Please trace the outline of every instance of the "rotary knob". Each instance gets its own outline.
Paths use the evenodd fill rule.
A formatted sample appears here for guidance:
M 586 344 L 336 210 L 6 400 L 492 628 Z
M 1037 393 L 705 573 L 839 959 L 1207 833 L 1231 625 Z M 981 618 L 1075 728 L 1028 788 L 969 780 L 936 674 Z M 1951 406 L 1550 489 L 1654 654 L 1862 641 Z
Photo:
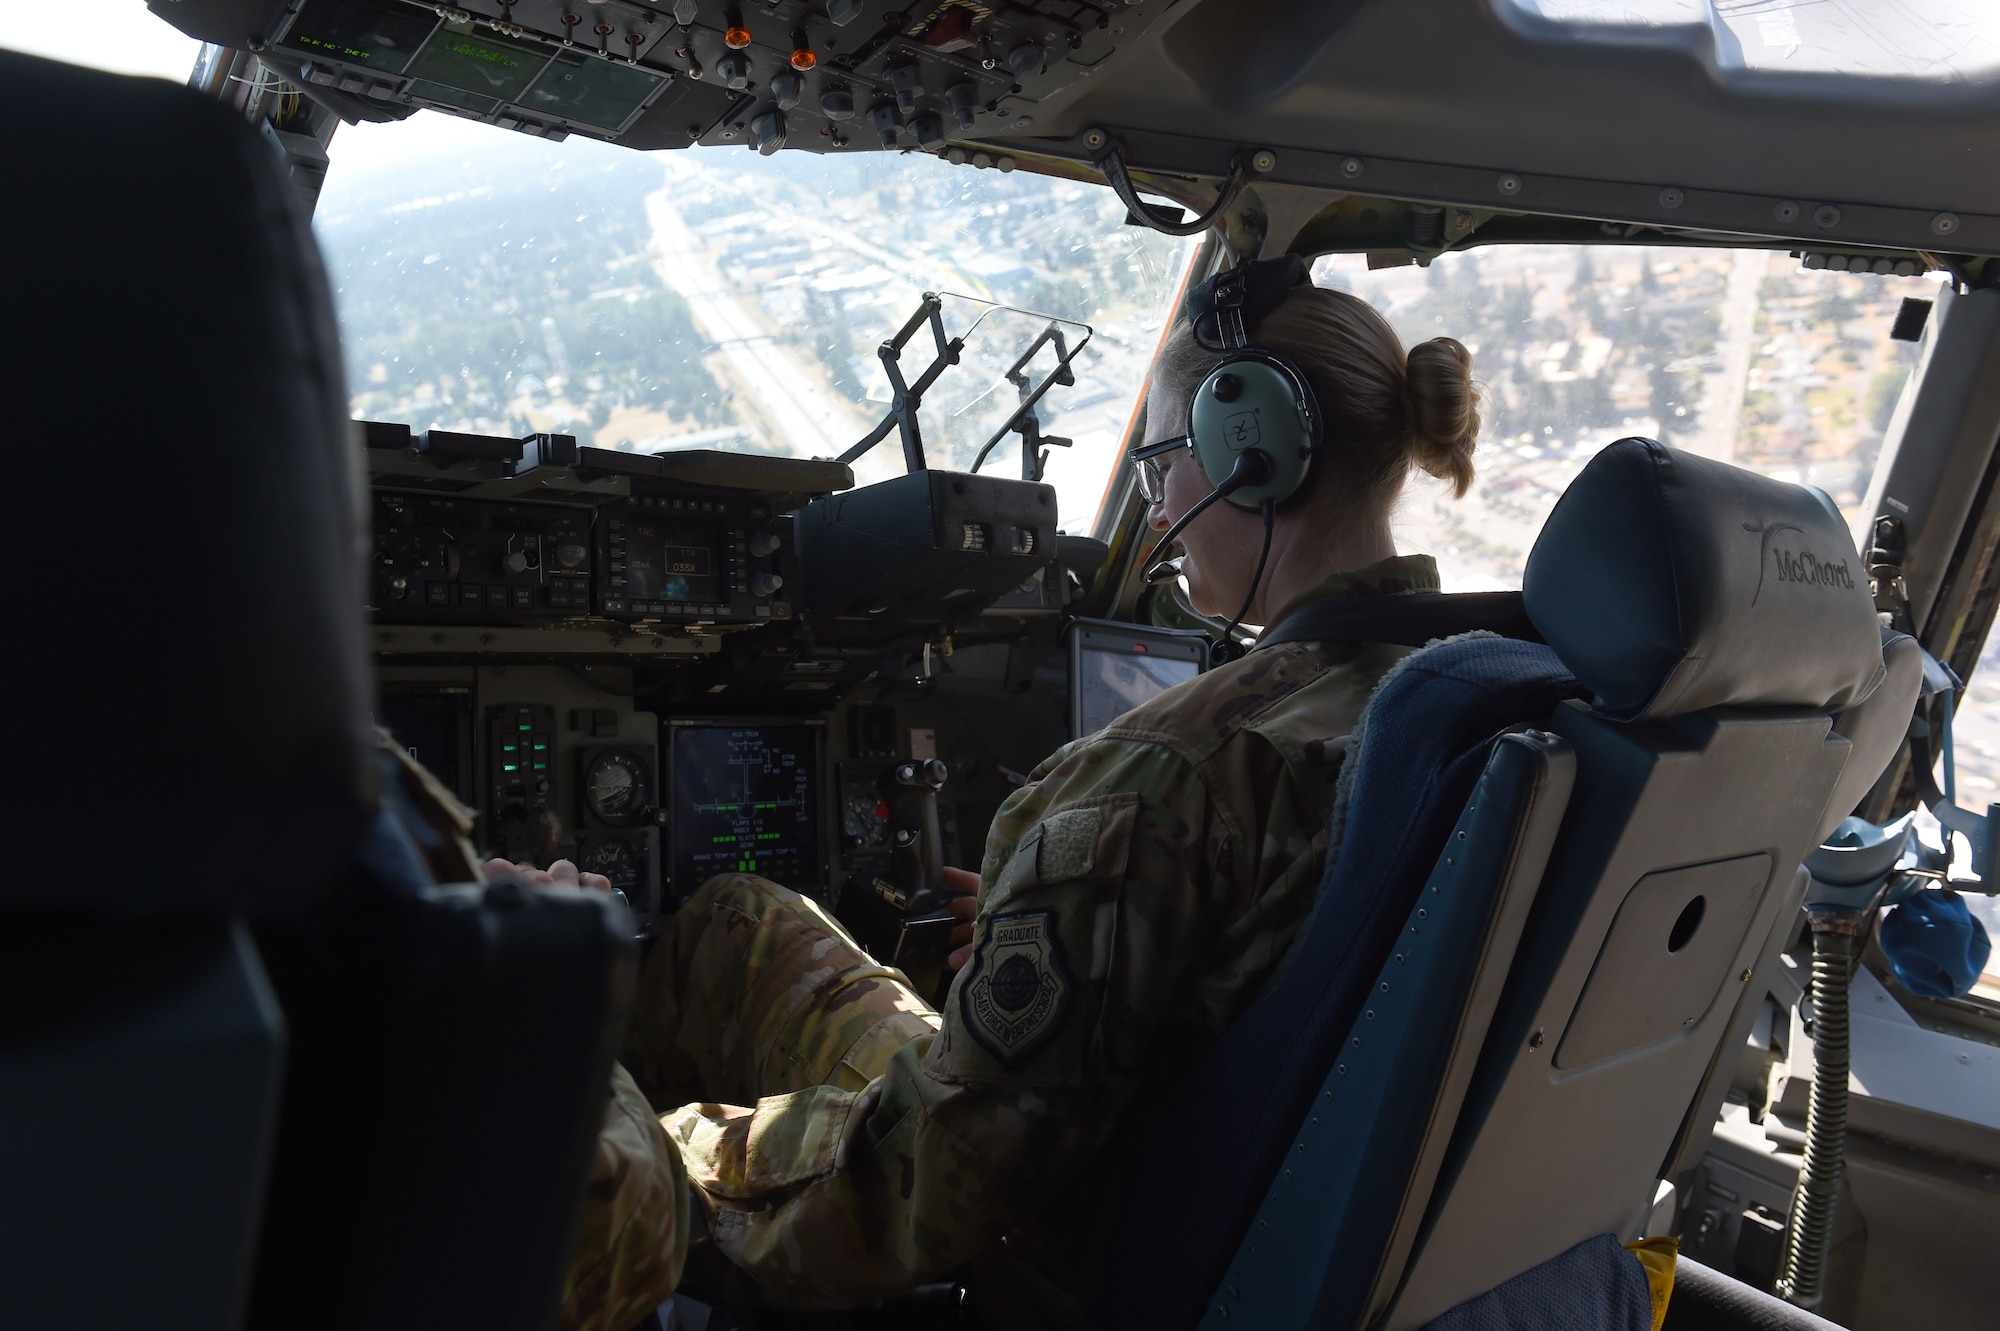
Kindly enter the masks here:
M 891 66 L 886 70 L 897 107 L 903 114 L 908 115 L 916 111 L 919 97 L 924 93 L 921 70 L 913 61 L 902 61 Z
M 582 565 L 588 554 L 583 544 L 570 542 L 556 545 L 554 552 L 556 562 L 564 568 L 573 569 Z
M 758 597 L 769 597 L 783 587 L 783 578 L 778 574 L 760 572 L 752 575 L 750 582 L 751 592 Z
M 897 108 L 893 103 L 883 102 L 872 105 L 868 113 L 883 150 L 891 150 L 896 147 L 899 125 Z
M 507 554 L 502 561 L 502 567 L 507 573 L 514 574 L 525 573 L 529 567 L 529 561 L 524 551 L 516 550 Z
M 977 85 L 968 81 L 951 84 L 945 91 L 945 97 L 959 128 L 970 129 L 974 127 L 979 91 Z
M 819 102 L 822 113 L 828 118 L 834 120 L 845 120 L 854 116 L 856 112 L 852 91 L 845 86 L 833 86 L 822 91 Z
M 747 545 L 748 551 L 754 558 L 765 558 L 775 553 L 780 547 L 780 539 L 775 533 L 768 531 L 759 531 L 750 536 Z
M 1013 47 L 1006 53 L 1006 64 L 1017 80 L 1023 80 L 1036 75 L 1042 71 L 1045 58 L 1044 46 L 1034 41 L 1026 41 Z

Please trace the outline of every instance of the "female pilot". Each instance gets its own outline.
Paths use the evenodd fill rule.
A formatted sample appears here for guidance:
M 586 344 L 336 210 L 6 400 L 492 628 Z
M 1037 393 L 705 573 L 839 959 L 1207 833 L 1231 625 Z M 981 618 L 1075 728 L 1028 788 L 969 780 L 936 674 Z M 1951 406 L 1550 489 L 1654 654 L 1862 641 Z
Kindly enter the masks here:
M 594 1171 L 585 1228 L 566 1291 L 564 1324 L 619 1331 L 666 1297 L 682 1274 L 691 1222 L 710 1240 L 696 1248 L 708 1284 L 748 1281 L 738 1297 L 790 1307 L 852 1307 L 971 1264 L 982 1320 L 1004 1327 L 1081 1325 L 1091 1231 L 1117 1203 L 1095 1184 L 1097 1165 L 1139 1103 L 1172 1097 L 1175 1080 L 1240 1013 L 1271 974 L 1314 902 L 1344 743 L 1377 681 L 1405 649 L 1352 641 L 1272 645 L 1210 670 L 1054 753 L 997 812 L 978 876 L 953 871 L 970 926 L 942 1012 L 855 946 L 812 900 L 752 875 L 718 877 L 681 909 L 649 957 Z M 1269 504 L 1270 476 L 1202 509 L 1178 534 L 1189 601 L 1204 614 L 1271 626 L 1311 602 L 1438 589 L 1432 558 L 1395 553 L 1389 515 L 1413 466 L 1467 490 L 1479 421 L 1466 349 L 1443 337 L 1406 351 L 1382 316 L 1356 296 L 1306 285 L 1302 266 L 1245 265 L 1237 340 L 1290 363 L 1317 405 L 1317 446 L 1293 493 Z M 1228 483 L 1231 459 L 1189 443 L 1190 401 L 1232 354 L 1183 318 L 1169 334 L 1149 385 L 1147 445 L 1136 451 L 1151 529 L 1164 534 Z

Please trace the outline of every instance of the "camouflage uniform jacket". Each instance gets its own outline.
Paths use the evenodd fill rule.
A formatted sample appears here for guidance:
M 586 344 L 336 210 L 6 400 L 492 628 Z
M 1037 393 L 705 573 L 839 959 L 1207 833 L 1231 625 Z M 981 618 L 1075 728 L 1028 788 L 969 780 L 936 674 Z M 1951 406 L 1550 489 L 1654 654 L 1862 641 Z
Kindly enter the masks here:
M 1379 678 L 1406 649 L 1350 643 L 1292 644 L 1261 650 L 1179 686 L 1053 754 L 999 810 L 987 839 L 973 957 L 952 983 L 937 1035 L 911 1039 L 863 1091 L 818 1087 L 765 1099 L 751 1109 L 692 1104 L 662 1119 L 681 1151 L 719 1250 L 777 1301 L 792 1306 L 852 1306 L 974 1262 L 982 1317 L 1000 1326 L 1080 1326 L 1091 1230 L 1118 1203 L 1092 1184 L 1095 1162 L 1135 1104 L 1172 1096 L 1175 1077 L 1241 1013 L 1270 975 L 1312 906 L 1325 863 L 1326 830 L 1347 737 Z M 1434 561 L 1409 555 L 1335 577 L 1295 601 L 1437 589 Z M 1194 1142 L 1187 1159 L 1160 1162 L 1168 1170 L 1212 1167 Z

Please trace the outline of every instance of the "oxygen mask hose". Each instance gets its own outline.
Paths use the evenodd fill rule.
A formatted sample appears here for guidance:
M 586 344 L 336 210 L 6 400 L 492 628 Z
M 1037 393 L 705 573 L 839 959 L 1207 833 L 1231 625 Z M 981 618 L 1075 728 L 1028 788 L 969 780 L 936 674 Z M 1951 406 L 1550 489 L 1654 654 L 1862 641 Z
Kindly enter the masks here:
M 1868 914 L 1844 910 L 1812 910 L 1813 956 L 1811 982 L 1815 1076 L 1810 1092 L 1804 1157 L 1789 1216 L 1778 1295 L 1796 1306 L 1811 1309 L 1820 1305 L 1835 1205 L 1842 1175 L 1849 1090 L 1849 994 L 1851 973 Z

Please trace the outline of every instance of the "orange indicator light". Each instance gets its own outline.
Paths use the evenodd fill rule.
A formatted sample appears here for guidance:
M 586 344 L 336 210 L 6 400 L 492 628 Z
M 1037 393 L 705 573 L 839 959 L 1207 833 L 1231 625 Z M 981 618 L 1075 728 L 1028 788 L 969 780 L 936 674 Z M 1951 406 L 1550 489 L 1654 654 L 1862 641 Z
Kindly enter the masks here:
M 752 35 L 746 27 L 738 26 L 732 26 L 725 29 L 724 40 L 727 47 L 734 49 L 741 49 L 750 45 L 752 41 Z
M 802 72 L 809 71 L 815 67 L 817 59 L 816 54 L 810 49 L 801 47 L 792 51 L 790 57 L 790 65 L 795 71 Z

